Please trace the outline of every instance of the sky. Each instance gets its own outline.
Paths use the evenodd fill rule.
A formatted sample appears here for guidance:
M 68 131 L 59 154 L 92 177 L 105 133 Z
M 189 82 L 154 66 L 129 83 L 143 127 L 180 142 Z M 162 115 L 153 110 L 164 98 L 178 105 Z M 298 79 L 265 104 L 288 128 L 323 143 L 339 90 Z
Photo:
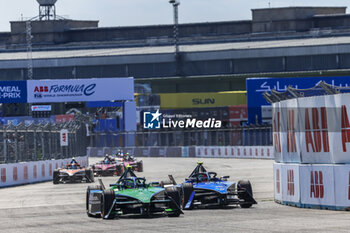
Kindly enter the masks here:
M 58 15 L 71 19 L 82 20 L 99 20 L 99 27 L 106 27 L 145 25 L 170 24 L 173 22 L 173 10 L 171 4 L 166 0 L 58 0 L 56 4 L 56 11 Z M 180 0 L 179 13 L 179 23 L 207 22 L 252 19 L 250 9 L 273 7 L 302 6 L 350 6 L 350 1 L 346 0 L 328 1 L 330 0 L 245 0 Z M 38 3 L 34 0 L 0 0 L 3 3 L 0 9 L 0 32 L 10 31 L 10 21 L 15 21 L 23 19 L 27 19 L 38 15 Z

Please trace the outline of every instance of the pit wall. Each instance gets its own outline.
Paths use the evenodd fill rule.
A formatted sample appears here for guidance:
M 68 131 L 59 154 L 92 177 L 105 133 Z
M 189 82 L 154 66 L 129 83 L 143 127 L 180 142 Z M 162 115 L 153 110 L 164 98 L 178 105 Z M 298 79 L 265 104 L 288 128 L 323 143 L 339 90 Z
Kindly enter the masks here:
M 101 157 L 107 154 L 111 154 L 115 155 L 120 148 L 124 153 L 128 153 L 137 157 L 187 157 L 210 158 L 220 158 L 263 159 L 273 159 L 273 146 L 193 146 L 185 147 L 177 146 L 171 146 L 169 147 L 126 147 L 122 148 L 112 147 L 89 147 L 87 151 L 88 156 L 93 157 Z
M 71 158 L 67 159 L 53 160 L 40 161 L 26 162 L 6 164 L 0 164 L 0 187 L 4 187 L 20 185 L 40 182 L 52 180 L 53 170 L 58 169 L 56 168 L 62 167 L 71 161 Z M 80 165 L 88 167 L 88 157 L 86 156 L 84 157 L 77 157 L 75 158 Z
M 338 94 L 334 95 L 309 97 L 286 100 L 273 104 L 274 109 L 273 116 L 273 146 L 275 159 L 274 168 L 274 197 L 275 201 L 282 204 L 305 208 L 311 208 L 341 210 L 347 210 L 350 206 L 350 126 L 349 122 L 350 98 L 350 94 Z

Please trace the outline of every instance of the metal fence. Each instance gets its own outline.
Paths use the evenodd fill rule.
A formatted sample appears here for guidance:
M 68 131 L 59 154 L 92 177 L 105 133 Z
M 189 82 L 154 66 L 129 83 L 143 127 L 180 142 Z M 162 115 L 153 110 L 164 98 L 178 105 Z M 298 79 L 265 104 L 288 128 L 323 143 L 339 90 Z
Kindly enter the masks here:
M 85 122 L 88 120 L 83 116 L 77 116 L 74 121 L 63 123 L 46 123 L 25 125 L 23 122 L 15 126 L 11 124 L 0 126 L 0 163 L 7 163 L 27 161 L 32 161 L 67 158 L 75 156 L 82 156 L 86 155 L 87 142 Z M 61 129 L 68 129 L 68 146 L 60 146 L 60 133 Z
M 116 147 L 139 146 L 243 146 L 266 145 L 272 145 L 272 125 L 263 125 L 255 126 L 247 126 L 227 129 L 213 130 L 193 130 L 171 131 L 157 131 L 151 130 L 147 131 L 125 132 L 111 132 L 95 133 L 90 136 L 90 147 Z

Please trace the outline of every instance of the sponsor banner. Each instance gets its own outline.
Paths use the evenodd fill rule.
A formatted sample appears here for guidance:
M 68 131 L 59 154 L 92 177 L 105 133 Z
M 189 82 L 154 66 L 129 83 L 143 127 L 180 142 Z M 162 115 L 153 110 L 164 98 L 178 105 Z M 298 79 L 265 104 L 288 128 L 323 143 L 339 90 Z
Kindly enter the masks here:
M 319 206 L 335 206 L 335 184 L 334 170 L 333 172 L 334 165 L 299 165 L 300 184 L 300 188 L 301 204 L 308 208 L 308 205 Z
M 293 78 L 246 78 L 247 95 L 248 115 L 248 123 L 251 124 L 261 123 L 262 117 L 262 106 L 272 106 L 265 99 L 263 95 L 264 92 L 269 92 L 273 89 L 279 92 L 285 92 L 289 86 L 299 89 L 306 89 L 315 87 L 320 81 L 324 81 L 331 85 L 342 86 L 350 86 L 350 77 L 347 76 L 343 77 L 311 77 L 303 78 L 305 77 Z M 255 120 L 258 119 L 258 122 Z
M 228 92 L 220 92 L 214 93 L 216 92 L 202 93 L 172 93 L 160 94 L 160 107 L 163 109 L 170 109 L 193 108 L 216 107 L 234 105 L 242 105 L 246 104 L 246 91 L 232 91 Z
M 65 114 L 63 115 L 56 115 L 55 118 L 55 122 L 58 123 L 62 123 L 72 121 L 74 120 L 74 114 Z
M 350 163 L 350 159 L 348 153 L 350 150 L 350 123 L 349 119 L 350 111 L 350 94 L 338 94 L 340 95 L 318 96 L 294 99 L 283 101 L 274 104 L 273 112 L 273 131 L 274 153 L 276 162 L 291 162 L 314 163 L 324 164 L 335 163 Z
M 280 120 L 279 118 L 280 124 L 280 140 L 282 144 L 279 149 L 281 150 L 282 162 L 300 162 L 300 143 L 299 145 L 300 137 L 300 133 L 298 117 L 298 99 L 292 99 L 290 100 L 280 102 Z
M 301 203 L 300 202 L 300 197 L 299 168 L 299 164 L 287 164 L 282 166 L 282 174 L 281 178 L 282 188 L 282 198 L 283 202 Z
M 255 159 L 253 158 L 262 159 L 273 159 L 273 147 L 271 146 L 196 146 L 195 149 L 195 157 L 208 158 L 242 158 Z
M 350 156 L 349 158 L 350 149 L 350 94 L 342 94 L 336 95 L 326 96 L 326 101 L 329 107 L 327 109 L 327 116 L 329 128 L 331 129 L 328 134 L 329 134 L 329 147 L 332 153 L 333 163 L 350 163 Z
M 25 81 L 0 81 L 0 103 L 26 103 L 27 101 L 27 82 Z
M 68 146 L 68 140 L 69 142 L 68 135 L 68 130 L 66 129 L 61 129 L 60 132 L 60 146 Z
M 272 123 L 273 127 L 273 144 L 275 161 L 278 162 L 282 162 L 282 152 L 281 154 L 282 147 L 281 142 L 282 144 L 281 137 L 281 126 L 282 116 L 280 106 L 280 102 L 276 102 L 278 103 L 273 103 L 273 119 Z
M 302 163 L 332 163 L 331 152 L 330 154 L 329 145 L 326 109 L 325 100 L 324 96 L 314 96 L 316 97 L 300 98 L 298 99 L 300 131 L 300 143 L 302 158 Z
M 52 110 L 51 105 L 35 105 L 31 106 L 31 108 L 32 112 L 41 111 L 50 111 Z
M 127 152 L 135 156 L 146 157 L 187 157 L 210 158 L 240 158 L 273 159 L 273 146 L 194 146 L 192 147 L 130 147 L 122 149 L 125 153 Z M 87 150 L 87 155 L 91 157 L 98 156 L 98 157 L 103 156 L 108 152 L 108 154 L 116 148 L 107 148 L 109 147 L 101 148 L 89 147 Z
M 237 105 L 235 106 L 230 106 L 228 107 L 229 111 L 229 120 L 231 125 L 235 125 L 240 126 L 241 124 L 241 122 L 246 122 L 247 120 L 247 105 Z
M 274 197 L 275 201 L 280 202 L 282 202 L 282 193 L 283 189 L 282 182 L 282 164 L 278 163 L 274 163 L 273 167 L 274 171 Z
M 350 165 L 336 165 L 334 166 L 335 190 L 335 194 L 336 206 L 346 208 L 350 206 Z
M 181 155 L 182 153 L 182 157 L 189 157 L 189 147 L 181 147 L 182 151 Z
M 27 85 L 28 103 L 41 103 L 64 102 L 96 101 L 115 100 L 134 100 L 134 87 L 133 78 L 100 78 L 96 79 L 77 79 L 45 80 L 27 80 Z

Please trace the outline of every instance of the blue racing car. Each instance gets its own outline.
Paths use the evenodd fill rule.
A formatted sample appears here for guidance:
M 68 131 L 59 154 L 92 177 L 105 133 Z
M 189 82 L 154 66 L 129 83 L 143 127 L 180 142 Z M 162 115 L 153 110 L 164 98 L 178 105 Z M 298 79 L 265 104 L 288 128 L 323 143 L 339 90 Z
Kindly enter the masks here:
M 182 205 L 183 209 L 192 209 L 196 206 L 199 205 L 207 207 L 212 206 L 218 206 L 239 205 L 243 208 L 248 208 L 257 203 L 253 197 L 252 188 L 250 182 L 241 180 L 237 183 L 227 181 L 228 176 L 217 178 L 217 172 L 208 172 L 204 167 L 202 162 L 198 162 L 196 167 L 184 183 L 177 185 L 171 174 L 169 177 L 171 182 L 160 182 L 164 186 L 176 185 L 182 192 Z

